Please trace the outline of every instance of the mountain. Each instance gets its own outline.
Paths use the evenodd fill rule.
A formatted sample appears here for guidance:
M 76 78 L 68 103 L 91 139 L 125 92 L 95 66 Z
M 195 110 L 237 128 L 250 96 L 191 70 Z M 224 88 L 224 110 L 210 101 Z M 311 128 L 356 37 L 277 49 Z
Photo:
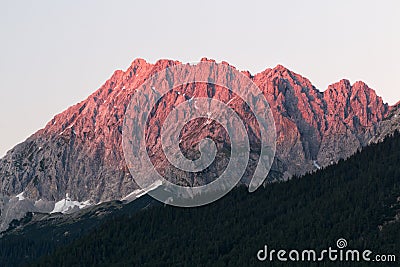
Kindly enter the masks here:
M 153 64 L 149 63 L 142 59 L 136 59 L 126 71 L 118 70 L 96 91 L 86 99 L 54 117 L 46 126 L 12 149 L 0 161 L 0 190 L 1 229 L 5 229 L 10 221 L 15 218 L 21 218 L 27 211 L 42 212 L 52 212 L 57 202 L 68 212 L 101 202 L 122 199 L 137 189 L 124 160 L 121 143 L 123 120 L 126 109 L 137 88 L 153 74 L 168 67 L 183 63 L 178 61 L 160 60 Z M 391 108 L 370 88 L 364 82 L 357 82 L 352 85 L 346 79 L 331 85 L 326 91 L 322 92 L 315 88 L 309 80 L 279 65 L 252 76 L 249 72 L 243 71 L 260 89 L 271 106 L 277 130 L 277 146 L 276 157 L 269 176 L 270 181 L 283 180 L 335 163 L 340 159 L 348 157 L 367 144 L 375 135 L 379 123 L 390 114 Z M 159 126 L 172 107 L 192 97 L 206 96 L 227 103 L 244 119 L 248 129 L 257 132 L 242 101 L 223 88 L 215 88 L 209 85 L 196 84 L 192 86 L 183 86 L 167 94 L 157 105 L 151 121 L 152 130 L 147 139 L 151 141 L 150 148 L 156 153 L 159 142 Z M 228 160 L 224 155 L 224 149 L 230 145 L 225 133 L 213 123 L 198 128 L 198 122 L 192 122 L 187 126 L 182 149 L 195 157 L 196 151 L 192 151 L 197 141 L 205 137 L 211 137 L 220 149 L 219 164 L 214 164 L 202 175 L 178 172 L 170 168 L 164 157 L 157 154 L 151 158 L 159 170 L 168 174 L 179 183 L 193 185 L 203 184 L 205 179 L 211 179 L 224 170 Z M 246 183 L 251 175 L 251 171 L 258 159 L 256 149 L 250 155 L 251 161 L 242 182 Z M 259 139 L 255 133 L 249 140 L 254 147 L 259 146 Z M 204 57 L 201 61 L 215 62 Z M 166 77 L 167 80 L 175 77 Z
M 0 241 L 0 262 L 5 266 L 263 266 L 314 266 L 308 262 L 280 262 L 276 259 L 272 262 L 257 262 L 256 252 L 268 245 L 269 250 L 276 249 L 295 250 L 314 249 L 319 252 L 330 247 L 337 249 L 337 239 L 344 238 L 348 243 L 347 249 L 362 251 L 367 249 L 372 251 L 371 259 L 376 255 L 395 255 L 398 260 L 378 263 L 382 266 L 399 266 L 400 230 L 400 170 L 398 166 L 400 159 L 400 133 L 394 135 L 377 144 L 368 146 L 345 161 L 310 174 L 284 182 L 273 183 L 250 194 L 245 186 L 236 188 L 220 200 L 200 208 L 179 208 L 166 205 L 150 205 L 151 197 L 144 196 L 126 205 L 113 202 L 65 216 L 34 214 L 14 223 L 15 229 L 10 230 Z M 377 262 L 332 262 L 325 260 L 315 266 L 375 266 Z

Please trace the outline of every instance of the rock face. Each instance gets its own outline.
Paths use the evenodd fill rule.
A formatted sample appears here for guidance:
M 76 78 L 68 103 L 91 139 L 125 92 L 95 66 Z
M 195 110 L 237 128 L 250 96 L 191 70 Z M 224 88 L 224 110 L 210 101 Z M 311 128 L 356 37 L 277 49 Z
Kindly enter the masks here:
M 386 117 L 379 123 L 377 128 L 376 133 L 373 137 L 369 142 L 370 143 L 377 143 L 383 141 L 385 137 L 392 134 L 396 131 L 400 131 L 400 102 L 394 106 L 390 108 L 390 112 L 387 117 Z
M 181 62 L 169 60 L 160 60 L 153 65 L 142 59 L 136 59 L 126 71 L 117 70 L 107 82 L 85 100 L 56 115 L 45 127 L 11 150 L 0 161 L 0 190 L 4 200 L 23 192 L 25 197 L 33 201 L 40 200 L 53 203 L 65 198 L 66 194 L 74 201 L 89 201 L 93 203 L 122 198 L 137 188 L 128 170 L 123 156 L 121 144 L 123 118 L 127 107 L 136 89 L 149 77 L 156 72 Z M 321 92 L 314 87 L 309 80 L 279 65 L 253 76 L 245 72 L 263 92 L 272 109 L 277 131 L 277 154 L 269 180 L 287 179 L 294 175 L 300 175 L 313 170 L 320 166 L 325 166 L 347 157 L 369 142 L 376 132 L 379 123 L 392 111 L 374 91 L 361 81 L 352 85 L 345 79 L 330 86 L 325 92 Z M 152 133 L 147 138 L 155 149 L 159 136 L 159 124 L 163 119 L 164 113 L 169 111 L 175 105 L 193 96 L 213 97 L 226 103 L 230 101 L 235 110 L 247 119 L 251 128 L 251 117 L 246 116 L 245 107 L 227 90 L 200 85 L 178 88 L 179 93 L 167 94 L 158 107 L 160 111 L 152 119 Z M 221 148 L 227 143 L 225 134 L 212 124 L 200 129 L 194 121 L 187 126 L 183 147 L 190 157 L 191 148 L 195 147 L 197 137 L 211 136 L 216 141 L 219 137 Z M 174 170 L 164 169 L 163 171 L 176 178 L 178 183 L 199 184 L 195 176 L 188 177 L 174 172 Z M 209 177 L 223 170 L 227 159 L 220 158 L 220 164 L 215 165 L 208 173 Z M 1 219 L 4 220 L 7 203 L 3 203 L 0 208 L 2 212 Z
M 328 89 L 322 93 L 318 90 L 305 78 L 288 70 L 281 65 L 273 69 L 268 69 L 254 77 L 254 81 L 264 92 L 273 110 L 277 131 L 277 158 L 284 163 L 285 177 L 289 177 L 295 174 L 302 174 L 313 169 L 315 160 L 322 167 L 336 162 L 342 158 L 347 158 L 368 142 L 375 132 L 377 123 L 381 121 L 388 113 L 389 108 L 376 93 L 363 82 L 357 82 L 352 86 L 348 80 L 342 80 L 337 83 L 330 85 Z

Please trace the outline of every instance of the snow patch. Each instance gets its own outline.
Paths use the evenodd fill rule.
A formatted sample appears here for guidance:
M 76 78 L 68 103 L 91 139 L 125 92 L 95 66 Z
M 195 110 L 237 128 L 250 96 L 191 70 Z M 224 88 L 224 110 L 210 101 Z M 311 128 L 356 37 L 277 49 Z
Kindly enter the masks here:
M 121 199 L 124 200 L 129 200 L 136 199 L 146 194 L 151 191 L 155 190 L 157 188 L 162 185 L 162 181 L 160 180 L 158 180 L 152 184 L 148 187 L 144 189 L 137 189 L 132 192 L 123 198 Z
M 72 210 L 73 208 L 77 207 L 80 209 L 82 209 L 86 207 L 91 206 L 91 204 L 90 200 L 87 200 L 83 202 L 75 201 L 74 201 L 70 199 L 68 194 L 66 194 L 66 198 L 63 199 L 55 203 L 55 207 L 54 208 L 50 213 L 65 213 Z
M 321 167 L 315 159 L 313 162 L 313 164 L 319 171 L 321 168 Z
M 24 192 L 21 193 L 17 195 L 16 194 L 16 199 L 17 197 L 19 201 L 23 200 L 26 198 L 23 196 Z
M 136 196 L 134 197 L 136 198 L 141 195 L 141 193 L 145 190 L 140 189 L 136 189 L 138 190 L 135 190 L 123 198 L 121 199 L 124 200 L 131 198 L 132 196 Z

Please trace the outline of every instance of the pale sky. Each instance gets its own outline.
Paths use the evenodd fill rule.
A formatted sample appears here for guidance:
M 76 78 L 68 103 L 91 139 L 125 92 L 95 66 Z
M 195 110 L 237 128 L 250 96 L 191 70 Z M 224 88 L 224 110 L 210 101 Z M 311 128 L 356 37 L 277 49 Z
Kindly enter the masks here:
M 46 124 L 55 115 L 70 106 L 84 99 L 104 83 L 116 69 L 126 69 L 135 58 L 140 57 L 152 63 L 161 58 L 175 59 L 184 62 L 197 62 L 203 57 L 213 58 L 219 61 L 224 60 L 242 70 L 248 70 L 255 74 L 267 68 L 280 64 L 310 79 L 315 86 L 322 91 L 330 84 L 347 77 L 352 83 L 362 79 L 391 105 L 400 100 L 399 80 L 400 74 L 400 1 L 354 1 L 348 0 L 326 1 L 316 0 L 288 1 L 144 1 L 53 1 L 0 1 L 0 123 L 1 127 L 0 156 Z

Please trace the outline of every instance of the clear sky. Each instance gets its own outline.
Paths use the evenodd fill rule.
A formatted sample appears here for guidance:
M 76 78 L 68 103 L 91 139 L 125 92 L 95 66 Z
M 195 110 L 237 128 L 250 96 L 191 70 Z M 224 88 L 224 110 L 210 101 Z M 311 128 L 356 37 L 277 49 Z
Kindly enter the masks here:
M 363 80 L 388 102 L 392 104 L 400 100 L 399 76 L 400 70 L 400 1 L 343 0 L 329 1 L 313 0 L 287 1 L 188 1 L 94 1 L 53 1 L 8 1 L 0 0 L 0 126 L 0 156 L 46 124 L 55 115 L 86 97 L 95 90 L 117 69 L 126 69 L 134 58 L 141 57 L 152 63 L 161 58 L 175 59 L 185 62 L 194 62 L 206 57 L 227 61 L 241 70 L 250 70 L 253 74 L 280 64 L 309 78 L 318 89 L 325 90 L 329 84 L 346 77 L 352 82 Z

